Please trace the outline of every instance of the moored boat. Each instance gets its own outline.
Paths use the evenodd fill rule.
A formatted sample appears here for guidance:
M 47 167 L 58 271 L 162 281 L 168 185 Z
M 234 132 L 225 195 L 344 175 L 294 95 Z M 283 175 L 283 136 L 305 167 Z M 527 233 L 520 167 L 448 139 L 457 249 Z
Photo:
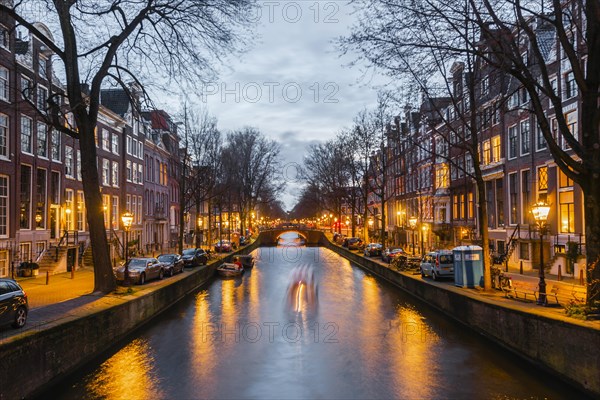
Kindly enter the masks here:
M 250 269 L 254 267 L 254 260 L 252 255 L 240 255 L 233 258 L 238 260 L 242 265 L 244 269 Z
M 216 269 L 218 273 L 222 276 L 227 277 L 237 276 L 242 274 L 244 272 L 244 268 L 240 265 L 239 265 L 232 263 L 223 263 Z

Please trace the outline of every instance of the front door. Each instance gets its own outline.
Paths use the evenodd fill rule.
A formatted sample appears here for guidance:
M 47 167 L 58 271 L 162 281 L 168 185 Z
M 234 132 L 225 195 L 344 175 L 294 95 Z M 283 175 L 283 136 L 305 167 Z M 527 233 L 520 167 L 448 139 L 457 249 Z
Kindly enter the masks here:
M 55 205 L 51 205 L 50 210 L 50 238 L 53 239 L 57 239 L 59 236 L 59 224 L 58 226 L 59 218 L 58 219 L 59 211 L 59 206 Z

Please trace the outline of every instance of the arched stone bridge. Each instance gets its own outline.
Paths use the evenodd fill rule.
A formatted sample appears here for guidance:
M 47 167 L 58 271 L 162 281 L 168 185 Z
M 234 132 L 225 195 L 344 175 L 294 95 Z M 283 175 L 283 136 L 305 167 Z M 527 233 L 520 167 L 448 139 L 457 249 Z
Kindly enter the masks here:
M 281 227 L 262 231 L 261 231 L 258 238 L 260 240 L 260 244 L 264 246 L 276 246 L 278 243 L 281 236 L 285 233 L 293 232 L 298 234 L 302 238 L 304 239 L 306 245 L 313 246 L 321 244 L 321 240 L 324 239 L 324 233 L 319 230 L 312 230 L 304 228 L 294 227 Z

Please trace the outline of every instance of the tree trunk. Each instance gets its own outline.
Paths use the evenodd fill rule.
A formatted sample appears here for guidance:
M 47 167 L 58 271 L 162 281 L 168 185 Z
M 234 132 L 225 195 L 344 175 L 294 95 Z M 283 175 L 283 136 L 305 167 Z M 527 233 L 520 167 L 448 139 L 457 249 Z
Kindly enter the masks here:
M 209 196 L 207 203 L 208 213 L 208 222 L 207 220 L 208 228 L 207 243 L 209 247 L 212 245 L 212 217 L 211 200 Z
M 588 193 L 584 193 L 586 237 L 585 236 L 586 273 L 587 303 L 592 306 L 595 301 L 600 301 L 600 267 L 599 263 L 600 257 L 600 183 L 597 178 L 591 176 Z
M 79 127 L 80 137 L 79 141 L 81 153 L 81 170 L 83 178 L 83 185 L 91 245 L 92 245 L 95 278 L 94 291 L 98 292 L 108 293 L 112 291 L 117 287 L 111 264 L 104 217 L 104 209 L 101 195 L 96 153 L 96 147 L 94 135 L 94 127 L 88 123 L 85 118 L 78 118 L 77 122 Z
M 478 177 L 476 183 L 478 198 L 478 202 L 479 208 L 478 215 L 480 223 L 480 233 L 482 240 L 484 275 L 484 290 L 488 291 L 492 290 L 491 277 L 491 261 L 489 245 L 488 215 L 485 188 L 485 183 L 481 177 Z
M 201 248 L 201 231 L 198 222 L 198 218 L 201 218 L 200 213 L 200 201 L 196 201 L 196 206 L 195 204 L 196 210 L 196 221 L 194 221 L 195 230 L 194 228 L 195 236 L 196 248 Z

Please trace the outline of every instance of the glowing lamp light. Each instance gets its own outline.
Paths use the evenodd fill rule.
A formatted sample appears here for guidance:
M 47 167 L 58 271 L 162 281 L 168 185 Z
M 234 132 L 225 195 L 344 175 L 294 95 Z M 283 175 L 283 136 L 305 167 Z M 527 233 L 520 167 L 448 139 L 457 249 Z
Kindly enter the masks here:
M 40 214 L 36 214 L 35 219 L 35 221 L 39 224 L 42 220 L 42 215 Z
M 129 230 L 129 229 L 132 225 L 134 217 L 134 216 L 131 212 L 127 211 L 122 216 L 122 222 L 125 229 L 125 230 Z
M 410 218 L 409 219 L 409 223 L 412 229 L 414 229 L 416 227 L 417 223 L 417 219 L 416 217 L 412 217 Z
M 547 204 L 543 202 L 537 202 L 532 208 L 532 213 L 534 217 L 535 220 L 539 223 L 545 223 L 548 217 L 550 210 L 550 206 Z

